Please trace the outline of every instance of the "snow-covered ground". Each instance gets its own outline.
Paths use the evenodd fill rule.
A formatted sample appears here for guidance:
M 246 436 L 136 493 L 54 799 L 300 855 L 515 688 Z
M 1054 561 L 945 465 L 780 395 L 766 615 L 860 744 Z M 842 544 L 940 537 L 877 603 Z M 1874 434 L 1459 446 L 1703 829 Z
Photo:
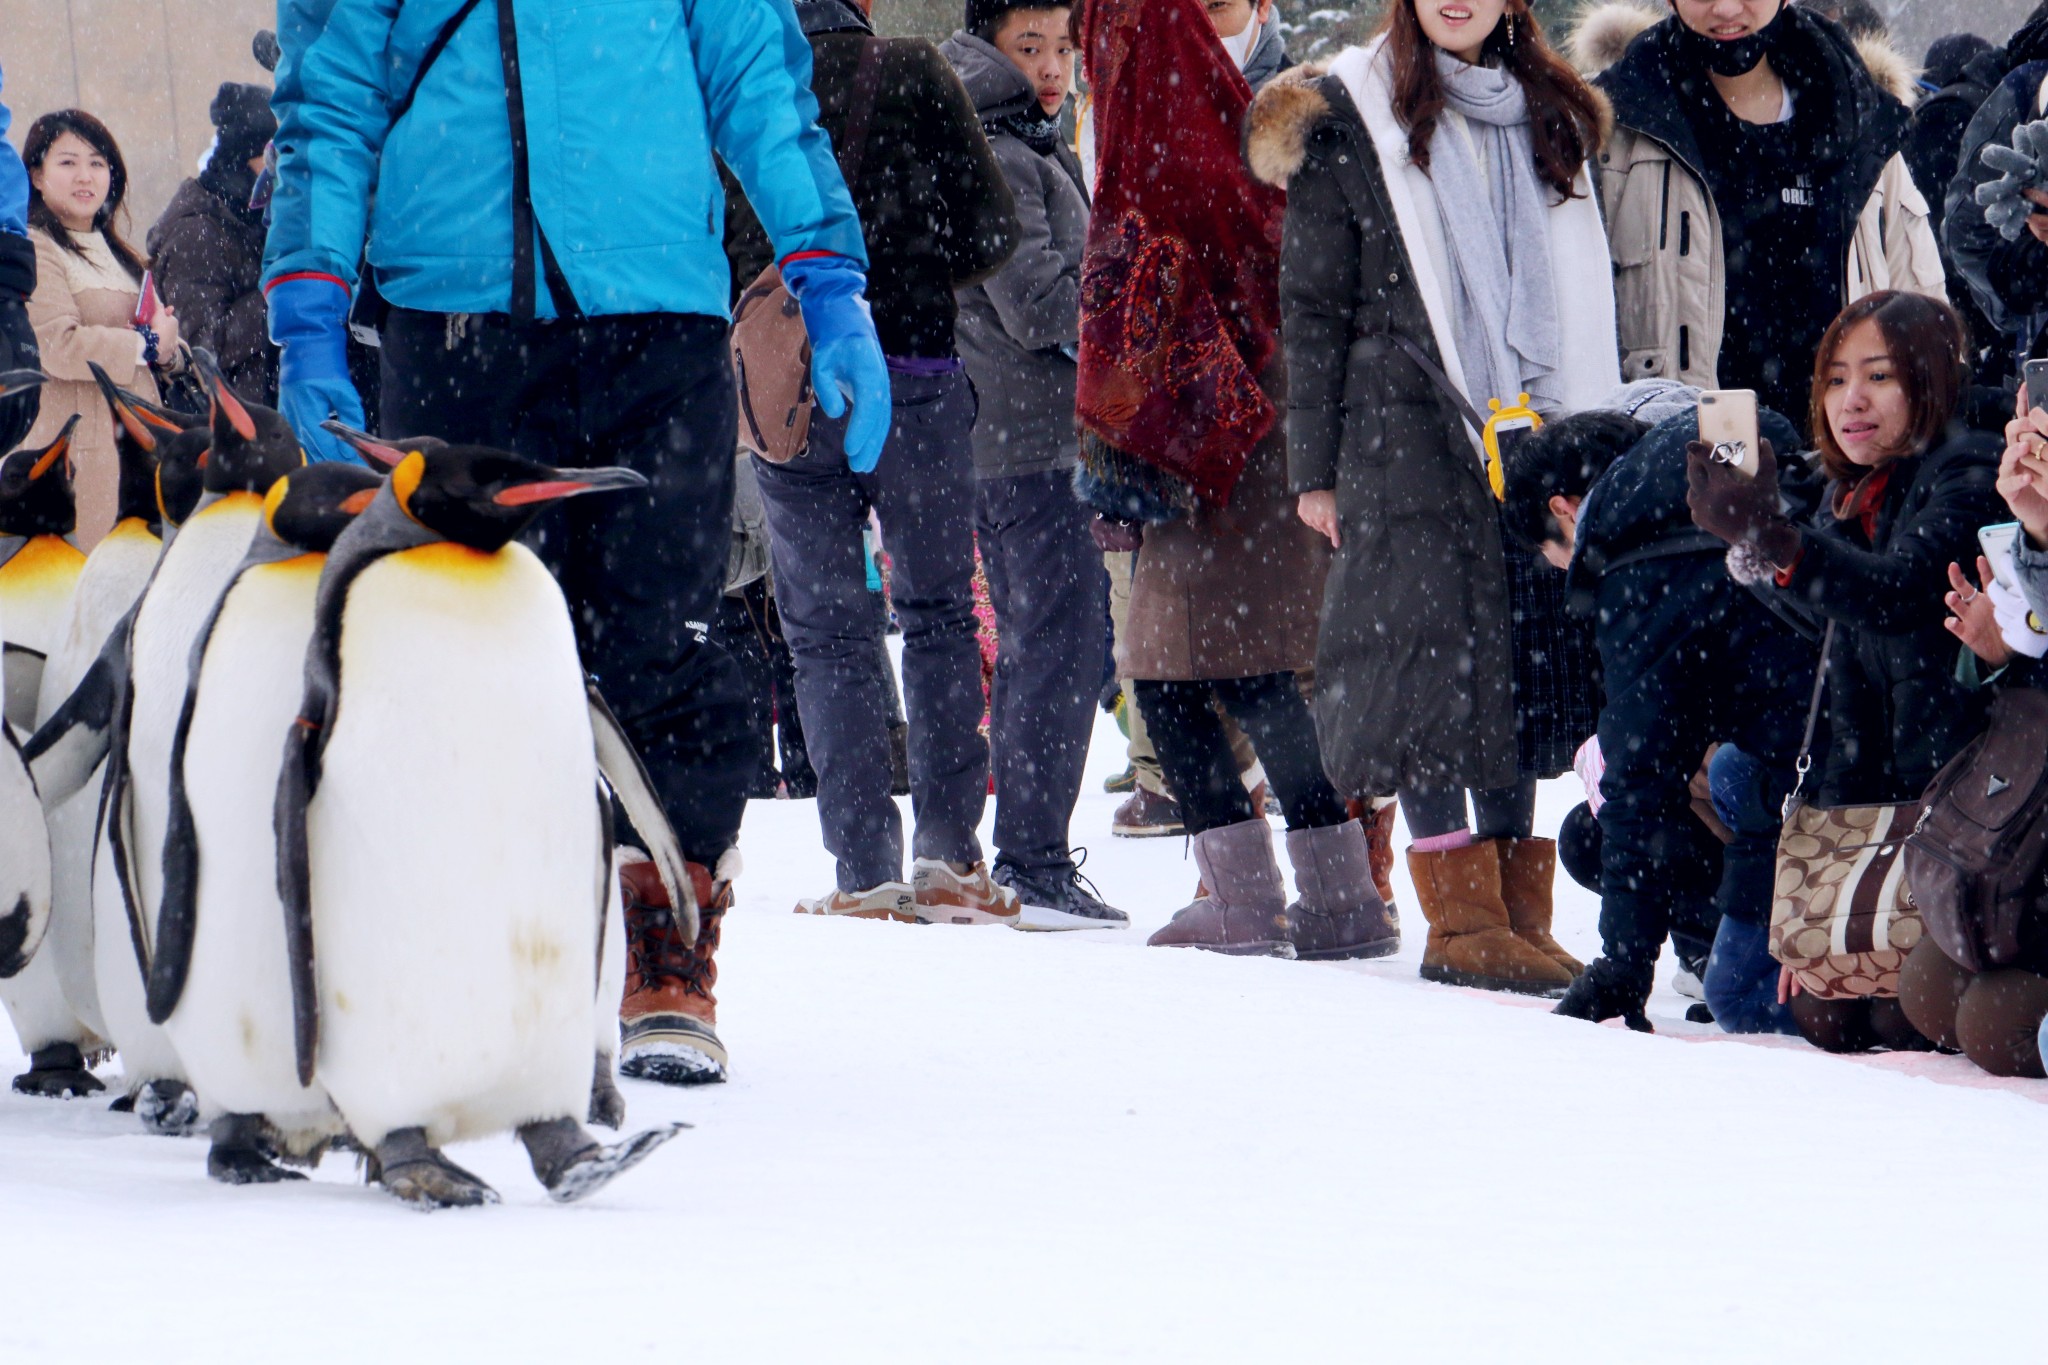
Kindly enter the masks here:
M 0 1361 L 1261 1361 L 2017 1361 L 2043 1358 L 2038 1300 L 2048 1257 L 2048 1083 L 1989 1083 L 1958 1058 L 1833 1059 L 1789 1041 L 1741 1042 L 1682 1022 L 1684 1001 L 1659 987 L 1654 1038 L 1552 1018 L 1541 1005 L 1418 982 L 1422 924 L 1398 870 L 1408 937 L 1400 958 L 1373 964 L 1305 964 L 1142 949 L 1143 940 L 1193 888 L 1181 840 L 1112 841 L 1100 782 L 1122 751 L 1105 720 L 1074 832 L 1105 895 L 1134 913 L 1131 931 L 1059 935 L 821 920 L 789 913 L 832 881 L 811 803 L 754 803 L 742 841 L 749 866 L 721 953 L 720 1024 L 736 1060 L 729 1085 L 684 1093 L 626 1081 L 631 1126 L 684 1117 L 698 1126 L 584 1205 L 550 1206 L 509 1138 L 454 1150 L 507 1196 L 502 1208 L 421 1216 L 359 1183 L 349 1160 L 332 1158 L 310 1184 L 233 1190 L 206 1181 L 203 1141 L 150 1138 L 100 1101 L 57 1103 L 0 1094 Z M 1594 953 L 1595 900 L 1562 883 L 1558 937 L 1581 956 Z M 1577 798 L 1562 782 L 1544 792 L 1546 827 Z M 24 1065 L 0 1024 L 0 1073 Z

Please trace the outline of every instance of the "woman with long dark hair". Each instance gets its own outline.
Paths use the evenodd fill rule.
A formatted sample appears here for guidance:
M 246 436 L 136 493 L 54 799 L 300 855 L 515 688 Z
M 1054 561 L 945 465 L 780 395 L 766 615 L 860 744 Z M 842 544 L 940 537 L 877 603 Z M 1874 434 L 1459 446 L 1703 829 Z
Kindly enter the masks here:
M 37 285 L 28 307 L 49 381 L 43 388 L 39 418 L 26 443 L 49 441 L 75 413 L 82 418 L 72 440 L 78 506 L 77 539 L 88 550 L 112 526 L 115 517 L 118 470 L 112 419 L 87 365 L 95 361 L 120 385 L 149 398 L 158 396 L 152 370 L 182 367 L 177 318 L 169 306 L 158 307 L 146 328 L 135 324 L 146 262 L 121 233 L 128 176 L 118 145 L 104 123 L 84 110 L 70 109 L 41 116 L 29 129 L 22 151 L 33 189 L 28 218 L 37 257 Z
M 1430 980 L 1539 994 L 1562 992 L 1580 967 L 1550 936 L 1555 843 L 1533 839 L 1534 780 L 1547 766 L 1519 742 L 1517 700 L 1526 723 L 1587 687 L 1552 658 L 1518 681 L 1517 634 L 1557 621 L 1530 605 L 1517 632 L 1513 577 L 1537 583 L 1529 556 L 1508 562 L 1481 438 L 1464 413 L 1528 401 L 1549 417 L 1594 406 L 1619 383 L 1606 241 L 1586 168 L 1602 137 L 1602 103 L 1548 45 L 1525 0 L 1396 0 L 1373 41 L 1338 55 L 1324 78 L 1270 86 L 1253 110 L 1247 144 L 1255 174 L 1288 190 L 1281 288 L 1289 373 L 1289 474 L 1300 517 L 1336 551 L 1324 598 L 1316 670 L 1318 728 L 1327 774 L 1346 796 L 1398 794 L 1413 839 L 1408 862 L 1430 929 L 1421 972 Z M 1594 721 L 1583 711 L 1550 771 L 1561 770 Z

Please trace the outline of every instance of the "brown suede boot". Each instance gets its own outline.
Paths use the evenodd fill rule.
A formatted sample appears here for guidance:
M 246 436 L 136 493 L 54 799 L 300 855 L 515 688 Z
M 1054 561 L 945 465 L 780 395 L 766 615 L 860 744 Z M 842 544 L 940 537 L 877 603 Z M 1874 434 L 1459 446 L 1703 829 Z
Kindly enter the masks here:
M 653 862 L 643 861 L 621 866 L 629 970 L 620 1014 L 623 1034 L 619 1071 L 626 1076 L 678 1085 L 720 1082 L 726 1078 L 729 1056 L 715 1029 L 716 952 L 720 941 L 724 913 L 734 902 L 730 877 L 714 881 L 712 872 L 694 861 L 687 865 L 699 911 L 700 929 L 694 945 L 686 944 L 671 915 L 669 898 Z
M 1550 934 L 1553 915 L 1553 889 L 1557 860 L 1557 845 L 1553 839 L 1503 839 L 1492 840 L 1499 857 L 1502 897 L 1506 907 L 1511 931 L 1521 940 L 1545 954 L 1576 977 L 1584 971 L 1584 964 L 1563 949 Z
M 1498 854 L 1487 840 L 1454 849 L 1407 853 L 1410 871 L 1429 929 L 1420 976 L 1441 983 L 1553 997 L 1571 984 L 1572 973 L 1516 936 L 1510 929 L 1502 896 Z
M 1227 954 L 1293 957 L 1296 951 L 1289 937 L 1284 885 L 1273 849 L 1270 825 L 1262 817 L 1197 833 L 1192 842 L 1194 857 L 1208 895 L 1177 912 L 1172 921 L 1149 937 L 1147 946 L 1191 946 Z
M 1393 832 L 1398 804 L 1391 801 L 1376 811 L 1372 799 L 1350 798 L 1345 802 L 1347 813 L 1362 825 L 1368 845 L 1373 883 L 1383 902 L 1392 909 L 1395 904 L 1391 876 L 1394 861 Z
M 1335 826 L 1287 831 L 1286 840 L 1300 898 L 1287 911 L 1290 939 L 1300 960 L 1376 959 L 1397 952 L 1401 943 L 1397 918 L 1374 888 L 1370 876 L 1370 852 L 1364 830 L 1356 819 Z

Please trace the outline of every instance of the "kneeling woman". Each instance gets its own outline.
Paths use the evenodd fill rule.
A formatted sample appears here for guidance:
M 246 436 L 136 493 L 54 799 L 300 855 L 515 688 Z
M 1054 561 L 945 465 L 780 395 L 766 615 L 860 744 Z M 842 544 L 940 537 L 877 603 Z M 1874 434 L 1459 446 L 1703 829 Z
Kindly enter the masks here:
M 1984 697 L 1957 682 L 1955 637 L 1946 626 L 1950 564 L 1975 562 L 1977 528 L 2005 518 L 1996 492 L 1999 446 L 1994 436 L 1964 429 L 1956 419 L 1966 342 L 1960 321 L 1946 303 L 1922 295 L 1887 291 L 1868 296 L 1845 309 L 1828 328 L 1816 357 L 1810 420 L 1830 487 L 1823 507 L 1809 526 L 1796 526 L 1780 509 L 1776 460 L 1767 457 L 1754 480 L 1712 460 L 1704 444 L 1689 449 L 1693 519 L 1731 544 L 1750 543 L 1789 599 L 1833 623 L 1826 678 L 1830 733 L 1817 787 L 1806 796 L 1824 807 L 1914 802 L 1943 764 L 1984 727 Z M 1922 1045 L 1896 999 L 1825 1000 L 1792 993 L 1785 989 L 1801 1032 L 1816 1045 L 1838 1051 Z
M 1463 7 L 1395 0 L 1378 38 L 1338 55 L 1323 80 L 1268 87 L 1253 110 L 1248 146 L 1255 173 L 1288 189 L 1280 286 L 1289 373 L 1288 465 L 1300 515 L 1334 546 L 1316 659 L 1317 721 L 1326 772 L 1346 796 L 1398 794 L 1414 842 L 1408 860 L 1430 929 L 1421 974 L 1433 980 L 1542 994 L 1561 993 L 1580 967 L 1549 935 L 1554 845 L 1533 842 L 1534 788 L 1518 761 L 1509 568 L 1479 439 L 1460 412 L 1526 394 L 1546 417 L 1594 407 L 1619 383 L 1613 299 L 1605 235 L 1585 167 L 1601 136 L 1601 101 L 1547 46 L 1525 0 L 1471 0 Z M 1477 834 L 1467 822 L 1468 791 L 1478 812 Z

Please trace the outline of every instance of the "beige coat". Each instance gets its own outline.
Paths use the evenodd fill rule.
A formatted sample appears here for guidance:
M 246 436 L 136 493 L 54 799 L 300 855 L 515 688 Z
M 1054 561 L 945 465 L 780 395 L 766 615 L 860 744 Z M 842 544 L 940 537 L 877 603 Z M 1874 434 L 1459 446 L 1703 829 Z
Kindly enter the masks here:
M 1726 271 L 1721 220 L 1705 184 L 1667 142 L 1631 125 L 1630 101 L 1616 97 L 1616 126 L 1599 159 L 1599 180 L 1614 267 L 1622 379 L 1670 378 L 1703 388 L 1718 387 L 1716 371 L 1724 331 Z M 1851 235 L 1844 266 L 1843 306 L 1878 290 L 1901 289 L 1946 299 L 1943 268 L 1926 206 L 1901 156 L 1894 153 L 1883 160 Z M 1638 3 L 1611 3 L 1589 9 L 1573 38 L 1573 59 L 1589 76 L 1617 66 L 1635 39 L 1668 12 Z M 1858 42 L 1855 52 L 1877 88 L 1905 105 L 1913 98 L 1912 71 L 1882 40 Z M 1873 123 L 1904 122 L 1898 106 L 1885 100 Z M 1611 74 L 1600 77 L 1607 94 L 1616 95 Z
M 139 282 L 129 278 L 98 234 L 74 234 L 86 244 L 89 260 L 64 250 L 40 230 L 31 231 L 37 254 L 38 282 L 27 308 L 41 352 L 41 366 L 50 379 L 42 389 L 39 417 L 25 444 L 47 444 L 72 414 L 83 414 L 72 444 L 76 472 L 77 544 L 89 551 L 112 527 L 116 513 L 119 470 L 112 417 L 87 365 L 96 361 L 121 386 L 153 400 L 158 392 L 148 366 L 142 362 L 142 340 L 131 324 L 139 294 Z

